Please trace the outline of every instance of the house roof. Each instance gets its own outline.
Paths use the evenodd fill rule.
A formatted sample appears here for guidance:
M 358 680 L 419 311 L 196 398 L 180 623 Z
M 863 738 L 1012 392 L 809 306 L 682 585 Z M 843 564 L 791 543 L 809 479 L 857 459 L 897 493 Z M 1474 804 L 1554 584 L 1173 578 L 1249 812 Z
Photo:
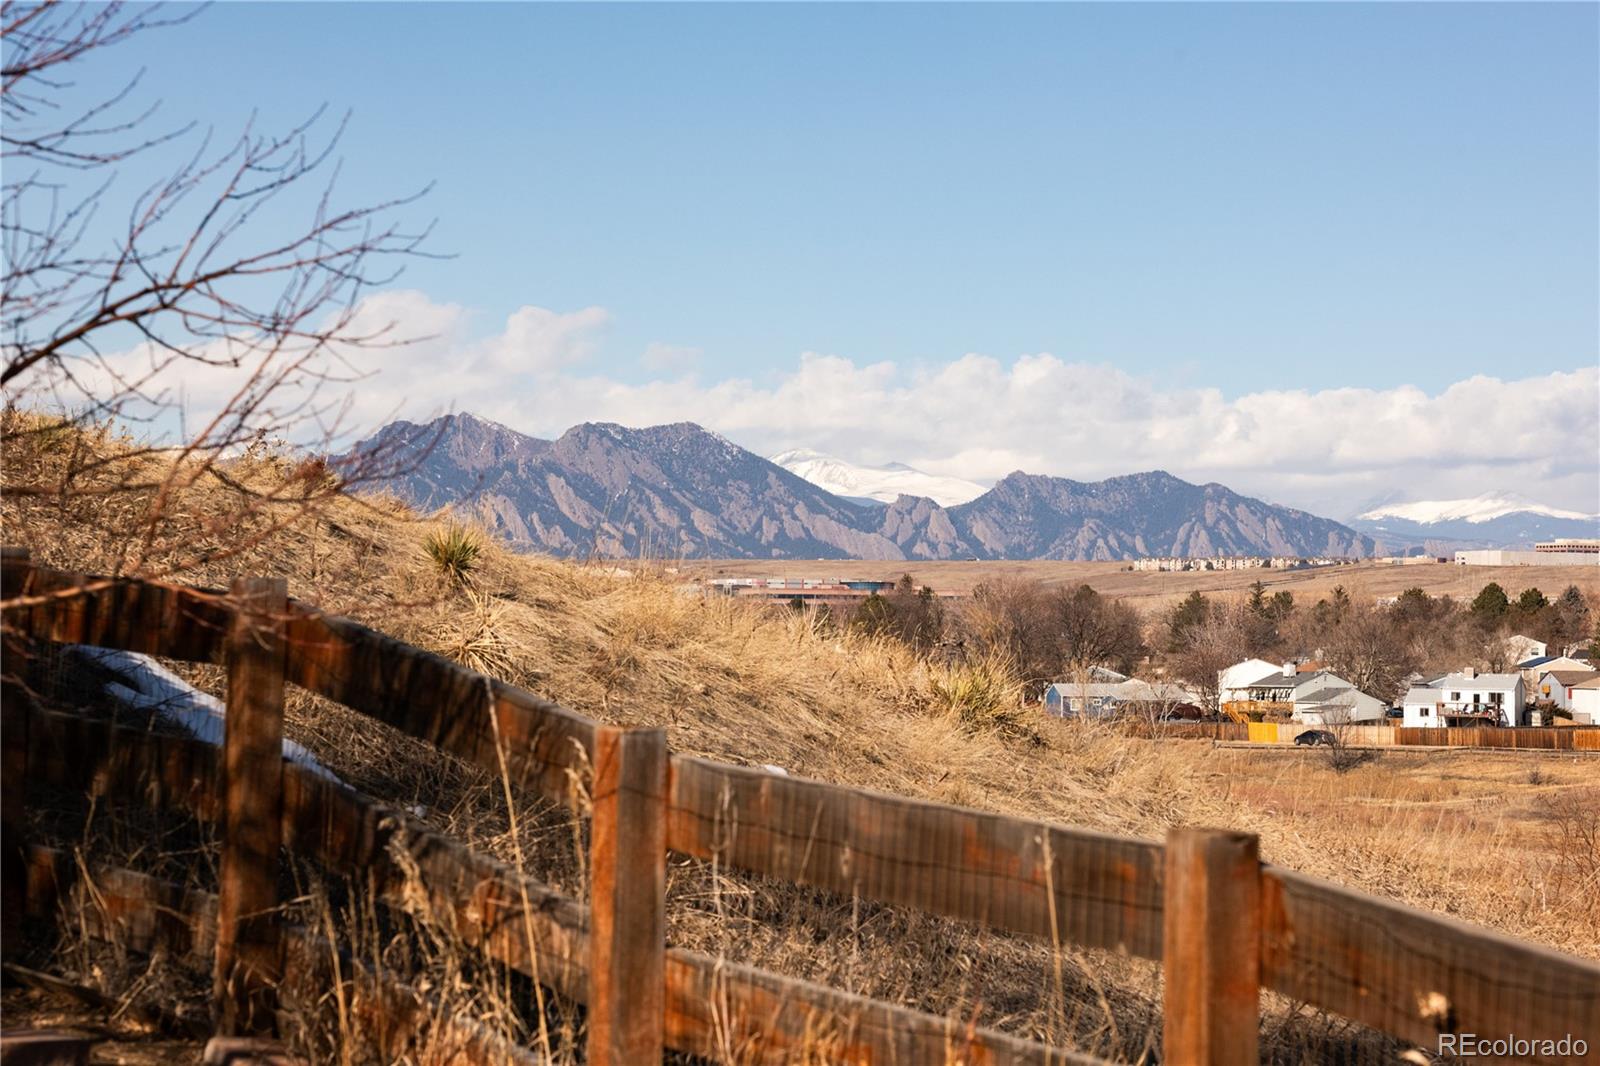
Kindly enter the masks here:
M 1326 703 L 1351 692 L 1361 696 L 1353 687 L 1328 686 L 1298 697 L 1295 703 Z
M 1253 680 L 1281 671 L 1281 664 L 1275 664 L 1259 659 L 1248 659 L 1233 665 L 1219 672 L 1219 679 L 1224 687 L 1234 688 L 1247 687 Z
M 1402 702 L 1405 706 L 1421 705 L 1432 706 L 1440 701 L 1440 692 L 1437 688 L 1421 687 L 1413 687 L 1407 691 Z
M 1083 698 L 1124 702 L 1160 701 L 1193 702 L 1196 698 L 1185 689 L 1171 683 L 1152 683 L 1137 679 L 1131 679 L 1116 683 L 1098 683 L 1080 684 L 1073 682 L 1058 682 L 1049 686 L 1062 698 L 1068 700 Z
M 1561 657 L 1549 655 L 1540 655 L 1529 658 L 1517 664 L 1519 669 L 1533 669 L 1543 664 L 1554 660 Z
M 1591 689 L 1600 688 L 1600 673 L 1588 680 L 1573 686 L 1574 688 Z
M 1600 672 L 1592 670 L 1580 670 L 1558 669 L 1547 671 L 1541 675 L 1541 681 L 1545 678 L 1552 678 L 1560 684 L 1566 686 L 1577 686 L 1589 681 L 1600 677 Z
M 1480 673 L 1470 676 L 1459 673 L 1451 673 L 1439 679 L 1431 687 L 1442 689 L 1448 688 L 1511 691 L 1521 682 L 1521 675 L 1514 673 Z
M 1293 688 L 1305 679 L 1291 674 L 1285 674 L 1280 671 L 1239 687 L 1250 689 L 1261 688 Z

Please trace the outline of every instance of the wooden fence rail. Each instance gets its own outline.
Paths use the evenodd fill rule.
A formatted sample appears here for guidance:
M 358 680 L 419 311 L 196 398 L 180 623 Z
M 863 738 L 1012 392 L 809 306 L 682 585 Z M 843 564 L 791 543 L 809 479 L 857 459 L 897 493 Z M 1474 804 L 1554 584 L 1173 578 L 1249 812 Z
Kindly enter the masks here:
M 222 971 L 230 935 L 238 958 L 246 941 L 225 919 L 231 869 L 263 869 L 271 840 L 337 868 L 369 871 L 382 898 L 398 899 L 418 873 L 430 902 L 490 957 L 589 1007 L 593 1062 L 651 1061 L 663 1046 L 715 1056 L 741 1025 L 740 1045 L 759 1062 L 785 1062 L 825 1027 L 835 1036 L 836 1062 L 925 1062 L 930 1054 L 988 1063 L 1092 1062 L 1083 1056 L 664 945 L 664 860 L 668 849 L 730 868 L 1019 933 L 1054 945 L 1079 944 L 1165 961 L 1168 1062 L 1253 1063 L 1259 986 L 1338 1013 L 1429 1049 L 1440 1032 L 1575 1034 L 1600 1047 L 1600 965 L 1258 863 L 1253 836 L 1177 829 L 1163 845 L 814 782 L 669 753 L 661 732 L 612 730 L 525 692 L 291 600 L 262 609 L 263 586 L 240 585 L 230 594 L 33 568 L 24 553 L 4 553 L 4 627 L 11 638 L 94 644 L 229 666 L 229 739 L 223 749 L 54 712 L 19 715 L 8 683 L 5 760 L 35 779 L 183 809 L 224 825 L 223 902 L 163 896 L 162 908 L 190 915 L 190 941 L 210 946 Z M 259 717 L 280 717 L 284 681 L 311 689 L 554 799 L 566 797 L 572 775 L 593 769 L 592 900 L 587 908 L 365 796 L 271 754 Z M 248 1025 L 259 1008 L 224 1002 L 237 987 L 219 980 L 219 1003 Z M 269 935 L 258 946 L 260 971 L 294 946 L 272 947 Z M 242 917 L 262 900 L 232 904 Z

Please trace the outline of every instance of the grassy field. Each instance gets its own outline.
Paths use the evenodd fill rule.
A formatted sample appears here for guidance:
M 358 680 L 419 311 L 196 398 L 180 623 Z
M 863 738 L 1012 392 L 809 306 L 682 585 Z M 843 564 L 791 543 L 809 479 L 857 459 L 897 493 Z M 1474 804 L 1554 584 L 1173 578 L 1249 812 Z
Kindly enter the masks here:
M 964 594 L 981 581 L 1004 577 L 1028 578 L 1051 584 L 1089 584 L 1104 595 L 1123 598 L 1140 607 L 1164 607 L 1196 590 L 1208 594 L 1241 594 L 1258 579 L 1271 591 L 1289 590 L 1299 602 L 1314 602 L 1340 584 L 1353 594 L 1388 597 L 1418 586 L 1431 595 L 1470 599 L 1488 582 L 1499 582 L 1513 597 L 1524 588 L 1537 587 L 1553 600 L 1569 585 L 1577 584 L 1591 600 L 1600 595 L 1600 566 L 1485 567 L 1444 564 L 1397 565 L 1373 562 L 1297 571 L 1267 570 L 1184 572 L 1132 572 L 1125 563 L 1033 561 L 882 561 L 688 560 L 677 565 L 680 576 L 687 578 L 842 578 L 894 580 L 907 573 L 938 591 Z

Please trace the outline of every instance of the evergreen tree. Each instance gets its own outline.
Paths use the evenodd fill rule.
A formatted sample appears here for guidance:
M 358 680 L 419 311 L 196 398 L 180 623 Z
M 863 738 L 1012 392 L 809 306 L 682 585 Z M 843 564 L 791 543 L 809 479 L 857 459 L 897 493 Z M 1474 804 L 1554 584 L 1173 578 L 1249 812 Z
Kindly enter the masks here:
M 1549 600 L 1538 588 L 1527 588 L 1520 593 L 1517 602 L 1517 607 L 1520 612 L 1530 615 L 1549 606 Z
M 1209 601 L 1200 592 L 1194 591 L 1169 612 L 1167 621 L 1169 650 L 1176 652 L 1187 646 L 1189 632 L 1209 618 L 1210 608 Z
M 1560 640 L 1571 643 L 1582 640 L 1589 632 L 1590 609 L 1583 593 L 1576 585 L 1569 585 L 1557 599 L 1554 605 L 1556 614 Z
M 1471 612 L 1481 620 L 1491 622 L 1500 620 L 1509 610 L 1509 599 L 1503 588 L 1498 583 L 1490 582 L 1480 592 L 1473 601 L 1470 607 Z

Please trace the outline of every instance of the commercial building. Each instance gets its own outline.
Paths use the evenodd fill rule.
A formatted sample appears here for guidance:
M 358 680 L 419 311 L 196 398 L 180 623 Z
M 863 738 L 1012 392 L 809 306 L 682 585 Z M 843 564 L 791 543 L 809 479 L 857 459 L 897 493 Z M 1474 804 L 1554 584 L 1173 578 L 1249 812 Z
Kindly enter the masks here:
M 1556 541 L 1537 543 L 1534 550 L 1538 553 L 1558 553 L 1563 554 L 1572 553 L 1594 555 L 1600 556 L 1600 539 L 1576 539 L 1570 538 Z
M 1456 551 L 1455 562 L 1459 565 L 1494 566 L 1560 566 L 1575 565 L 1600 566 L 1600 553 L 1584 549 L 1576 550 L 1553 550 L 1550 545 L 1540 545 L 1534 550 L 1497 549 Z M 1552 544 L 1571 544 L 1588 542 L 1552 542 Z

